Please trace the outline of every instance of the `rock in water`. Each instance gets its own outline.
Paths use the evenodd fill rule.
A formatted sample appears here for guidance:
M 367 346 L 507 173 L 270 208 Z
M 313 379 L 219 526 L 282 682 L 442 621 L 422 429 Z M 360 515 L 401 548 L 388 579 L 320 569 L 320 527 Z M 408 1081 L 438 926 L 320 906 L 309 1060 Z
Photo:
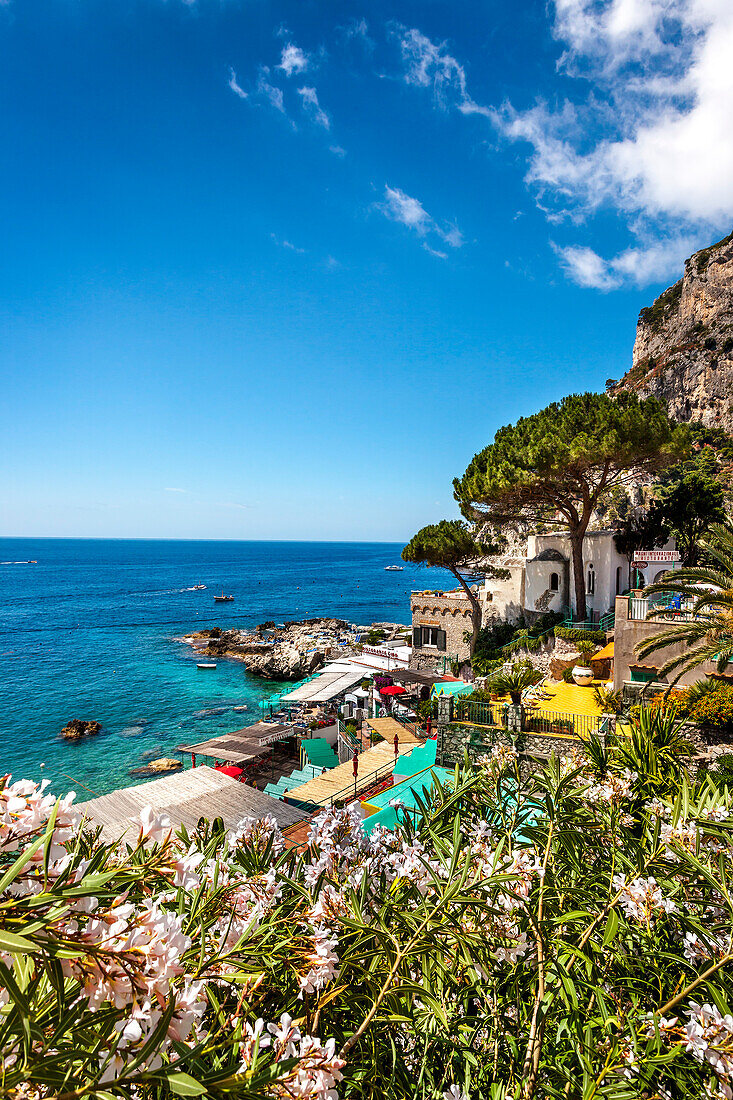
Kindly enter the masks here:
M 60 736 L 65 739 L 72 740 L 78 740 L 84 737 L 98 733 L 101 728 L 101 722 L 94 720 L 86 720 L 75 718 L 70 720 L 62 730 Z
M 696 253 L 687 260 L 683 277 L 659 296 L 650 307 L 641 310 L 633 353 L 633 366 L 618 384 L 609 384 L 612 392 L 635 390 L 643 397 L 654 396 L 665 402 L 671 416 L 680 421 L 700 421 L 708 428 L 718 427 L 733 435 L 733 260 L 733 239 L 732 235 Z
M 181 761 L 170 758 L 159 758 L 151 761 L 145 766 L 131 770 L 131 775 L 148 776 L 181 770 L 183 766 Z

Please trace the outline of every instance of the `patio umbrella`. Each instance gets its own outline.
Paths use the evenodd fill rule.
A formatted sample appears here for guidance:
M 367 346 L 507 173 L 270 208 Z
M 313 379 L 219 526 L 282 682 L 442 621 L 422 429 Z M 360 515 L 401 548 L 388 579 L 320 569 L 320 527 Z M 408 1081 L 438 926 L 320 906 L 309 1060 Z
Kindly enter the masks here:
M 244 774 L 243 769 L 233 765 L 219 765 L 214 769 L 233 778 L 239 778 Z
M 401 695 L 406 693 L 406 689 L 399 685 L 393 685 L 380 689 L 380 695 L 393 696 Z

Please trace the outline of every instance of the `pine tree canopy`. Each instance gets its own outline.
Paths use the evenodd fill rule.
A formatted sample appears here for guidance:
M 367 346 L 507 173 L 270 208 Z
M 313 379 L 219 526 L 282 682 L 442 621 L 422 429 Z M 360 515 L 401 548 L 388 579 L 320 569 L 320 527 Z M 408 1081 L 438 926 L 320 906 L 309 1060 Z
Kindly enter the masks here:
M 418 564 L 452 570 L 469 567 L 482 557 L 496 553 L 496 547 L 489 543 L 477 539 L 466 523 L 460 520 L 443 520 L 436 524 L 428 525 L 416 533 L 402 552 L 403 560 Z
M 535 414 L 500 429 L 491 444 L 473 458 L 462 478 L 454 480 L 455 496 L 468 519 L 483 514 L 496 521 L 529 516 L 544 518 L 556 510 L 572 528 L 594 507 L 602 493 L 633 470 L 640 472 L 658 469 L 685 456 L 689 447 L 689 429 L 670 420 L 661 404 L 654 397 L 641 401 L 635 393 L 624 393 L 615 398 L 602 394 L 587 393 L 570 395 Z

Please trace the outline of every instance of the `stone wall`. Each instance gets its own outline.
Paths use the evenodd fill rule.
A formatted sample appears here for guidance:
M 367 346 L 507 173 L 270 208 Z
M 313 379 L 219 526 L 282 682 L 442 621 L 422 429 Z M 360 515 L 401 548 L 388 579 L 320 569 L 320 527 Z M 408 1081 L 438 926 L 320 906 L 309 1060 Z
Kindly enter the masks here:
M 411 667 L 427 667 L 446 656 L 456 656 L 460 659 L 469 658 L 470 646 L 464 641 L 464 634 L 472 629 L 471 603 L 462 592 L 438 593 L 432 592 L 412 593 L 411 606 L 413 627 L 433 627 L 446 632 L 445 650 L 439 650 L 433 647 L 413 647 Z M 422 658 L 423 664 L 417 663 Z
M 512 745 L 522 756 L 538 760 L 548 760 L 552 754 L 562 756 L 583 744 L 578 737 L 524 733 L 514 736 L 506 730 L 493 727 L 477 727 L 453 723 L 447 726 L 438 726 L 436 759 L 439 765 L 450 768 L 463 759 L 465 751 L 473 761 L 490 750 L 493 746 L 499 744 Z

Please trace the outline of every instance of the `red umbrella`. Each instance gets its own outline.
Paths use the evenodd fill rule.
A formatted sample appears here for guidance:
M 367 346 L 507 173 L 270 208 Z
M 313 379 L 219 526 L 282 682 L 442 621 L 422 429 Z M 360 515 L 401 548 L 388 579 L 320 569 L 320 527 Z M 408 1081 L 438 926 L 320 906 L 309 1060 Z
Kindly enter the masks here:
M 219 765 L 214 769 L 233 778 L 239 778 L 244 774 L 243 769 L 233 765 Z
M 380 694 L 387 696 L 395 696 L 407 693 L 406 689 L 399 685 L 393 685 L 380 689 Z

